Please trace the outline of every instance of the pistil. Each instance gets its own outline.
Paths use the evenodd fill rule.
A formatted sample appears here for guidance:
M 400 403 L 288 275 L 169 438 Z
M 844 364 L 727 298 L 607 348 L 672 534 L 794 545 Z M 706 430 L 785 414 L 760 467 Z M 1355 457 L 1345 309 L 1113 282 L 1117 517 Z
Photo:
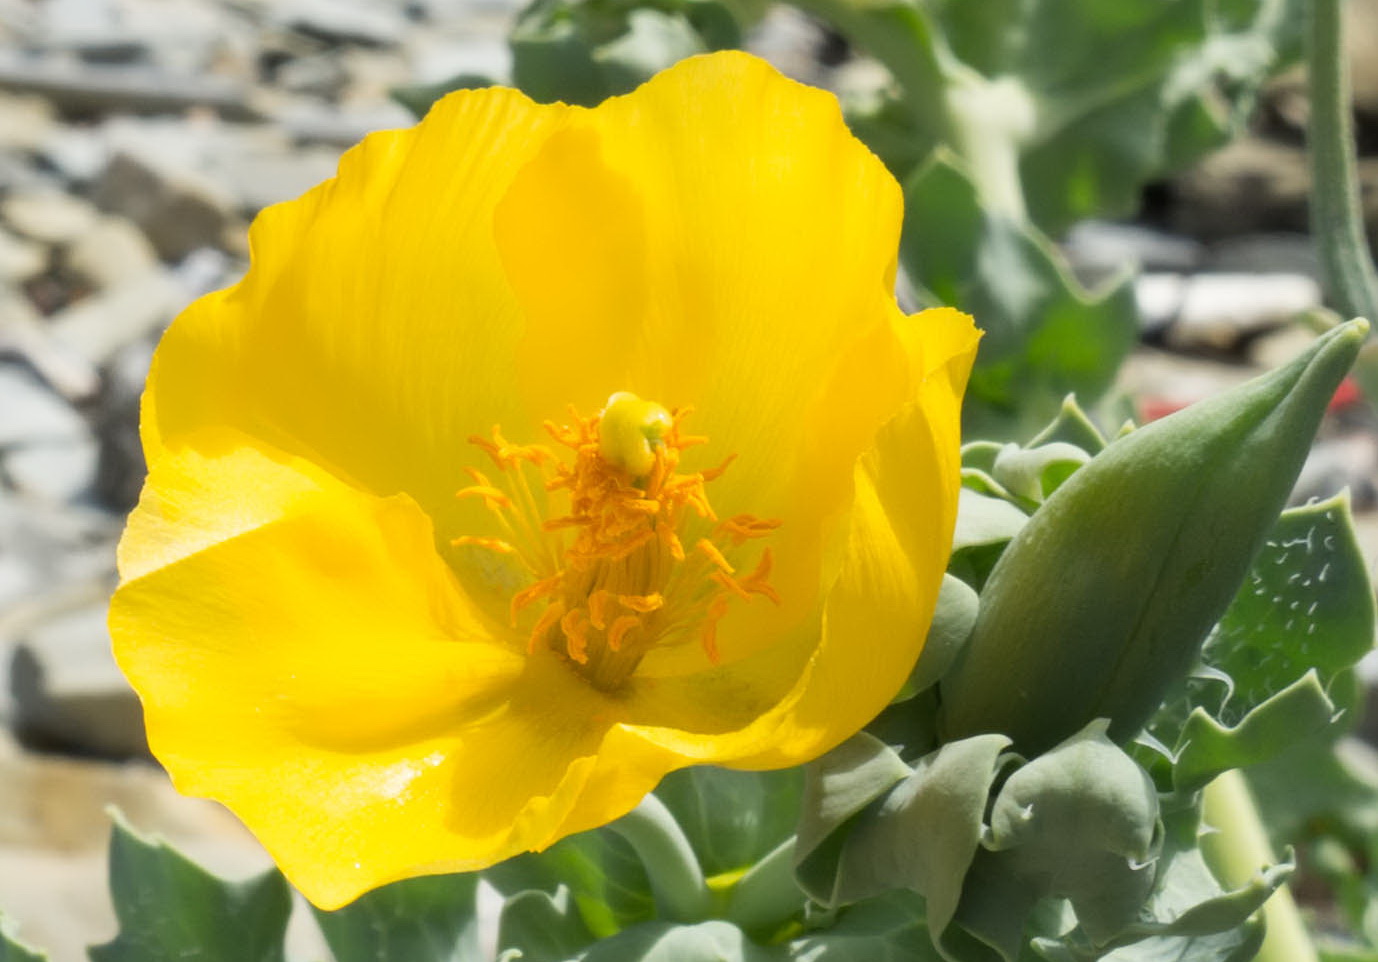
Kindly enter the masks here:
M 582 417 L 573 412 L 570 425 L 545 424 L 554 442 L 569 452 L 563 459 L 548 445 L 512 445 L 495 426 L 491 439 L 471 437 L 503 474 L 498 481 L 470 468 L 474 484 L 459 491 L 458 497 L 479 499 L 497 517 L 504 536 L 466 535 L 452 541 L 514 557 L 529 571 L 533 581 L 510 599 L 512 627 L 528 624 L 526 647 L 532 654 L 546 647 L 564 656 L 596 688 L 613 692 L 624 686 L 647 653 L 658 644 L 675 644 L 695 636 L 711 662 L 718 663 L 717 627 L 733 600 L 750 601 L 758 594 L 778 604 L 779 598 L 769 581 L 772 560 L 769 548 L 762 549 L 750 574 L 739 576 L 735 565 L 746 543 L 767 537 L 780 522 L 743 514 L 720 521 L 708 500 L 705 486 L 727 470 L 731 457 L 712 470 L 680 474 L 681 453 L 708 440 L 684 434 L 680 427 L 689 410 L 672 411 L 621 391 L 598 414 Z M 555 515 L 550 506 L 556 498 L 569 501 L 566 511 Z M 686 551 L 684 538 L 691 529 L 702 532 Z M 526 472 L 534 472 L 539 483 L 533 486 Z

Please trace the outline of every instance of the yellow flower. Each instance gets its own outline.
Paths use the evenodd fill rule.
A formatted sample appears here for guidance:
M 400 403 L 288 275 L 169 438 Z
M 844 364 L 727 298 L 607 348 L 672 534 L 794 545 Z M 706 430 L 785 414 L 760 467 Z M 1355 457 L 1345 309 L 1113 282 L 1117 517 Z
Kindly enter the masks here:
M 890 175 L 846 130 L 833 97 L 786 80 L 756 58 L 730 52 L 688 60 L 596 110 L 533 103 L 510 89 L 451 94 L 415 129 L 374 134 L 344 157 L 337 178 L 260 216 L 250 233 L 254 265 L 240 284 L 194 303 L 163 338 L 145 396 L 142 429 L 151 475 L 119 549 L 122 580 L 109 618 L 118 659 L 143 701 L 151 746 L 183 792 L 221 800 L 255 832 L 291 880 L 318 906 L 335 908 L 374 886 L 413 875 L 477 869 L 624 815 L 669 770 L 702 762 L 754 769 L 796 765 L 832 747 L 868 721 L 894 695 L 921 647 L 951 540 L 958 482 L 958 405 L 978 337 L 968 317 L 945 309 L 905 317 L 892 297 L 902 198 Z

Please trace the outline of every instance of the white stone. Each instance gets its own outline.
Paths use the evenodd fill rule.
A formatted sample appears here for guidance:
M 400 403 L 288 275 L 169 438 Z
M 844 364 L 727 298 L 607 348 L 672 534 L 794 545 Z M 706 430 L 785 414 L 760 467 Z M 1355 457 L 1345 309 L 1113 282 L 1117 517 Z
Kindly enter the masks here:
M 89 432 L 83 437 L 60 441 L 48 441 L 26 445 L 6 452 L 0 460 L 4 472 L 14 489 L 27 497 L 55 504 L 67 503 L 89 492 L 96 477 L 99 455 L 97 443 Z
M 99 377 L 94 367 L 80 355 L 55 340 L 49 328 L 28 301 L 16 292 L 0 288 L 0 353 L 17 354 L 29 363 L 51 387 L 69 401 L 88 399 L 99 387 Z
M 7 198 L 0 208 L 0 216 L 17 232 L 38 241 L 53 244 L 68 243 L 82 235 L 94 225 L 97 215 L 95 208 L 85 201 L 67 194 L 53 191 L 49 192 L 20 194 Z
M 81 437 L 86 430 L 85 420 L 62 399 L 22 365 L 0 362 L 0 449 L 25 444 L 69 441 Z
M 41 244 L 18 237 L 7 230 L 0 228 L 0 282 L 20 283 L 41 272 L 47 264 L 47 252 Z
M 157 270 L 159 264 L 156 252 L 142 231 L 127 218 L 106 216 L 99 219 L 88 232 L 72 243 L 67 255 L 67 264 L 101 288 L 116 287 Z
M 130 278 L 119 284 L 67 307 L 50 318 L 49 327 L 53 339 L 97 367 L 101 366 L 123 347 L 155 332 L 165 326 L 185 303 L 180 287 L 167 272 L 157 268 Z

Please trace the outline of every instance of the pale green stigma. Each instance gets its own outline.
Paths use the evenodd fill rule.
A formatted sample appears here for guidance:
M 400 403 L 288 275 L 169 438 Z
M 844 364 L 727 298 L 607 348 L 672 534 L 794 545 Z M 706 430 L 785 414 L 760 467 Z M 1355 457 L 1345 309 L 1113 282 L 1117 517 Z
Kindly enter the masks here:
M 645 477 L 655 465 L 655 451 L 674 423 L 670 412 L 661 405 L 645 400 L 630 392 L 617 392 L 610 396 L 599 420 L 599 453 L 606 462 L 626 472 L 634 478 Z

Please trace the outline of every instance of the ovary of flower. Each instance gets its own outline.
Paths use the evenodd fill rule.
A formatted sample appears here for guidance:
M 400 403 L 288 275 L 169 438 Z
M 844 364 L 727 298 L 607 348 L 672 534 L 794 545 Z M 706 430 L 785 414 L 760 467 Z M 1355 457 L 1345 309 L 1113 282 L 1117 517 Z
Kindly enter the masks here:
M 719 523 L 706 494 L 705 483 L 722 475 L 733 458 L 706 472 L 679 474 L 682 451 L 708 439 L 684 435 L 679 427 L 689 411 L 672 411 L 626 392 L 617 392 L 599 414 L 572 417 L 569 425 L 546 424 L 549 435 L 573 455 L 568 464 L 546 446 L 511 444 L 495 426 L 490 438 L 470 438 L 504 474 L 497 483 L 475 467 L 467 471 L 475 483 L 457 492 L 457 497 L 479 499 L 499 520 L 509 539 L 464 534 L 450 542 L 517 556 L 534 580 L 513 595 L 510 605 L 511 625 L 527 624 L 525 647 L 530 655 L 545 647 L 564 655 L 594 687 L 612 692 L 623 686 L 652 647 L 695 638 L 714 665 L 721 659 L 716 644 L 717 623 L 727 614 L 729 596 L 748 602 L 757 594 L 779 604 L 781 599 L 768 580 L 772 563 L 769 548 L 763 550 L 752 573 L 740 579 L 724 551 L 736 553 L 746 541 L 768 536 L 780 523 L 743 514 Z M 686 553 L 681 535 L 695 521 L 714 525 L 694 542 L 695 552 Z M 554 515 L 549 501 L 558 495 L 568 498 L 567 511 Z M 524 613 L 540 601 L 545 605 L 534 617 Z M 540 484 L 533 485 L 526 471 L 535 471 Z

